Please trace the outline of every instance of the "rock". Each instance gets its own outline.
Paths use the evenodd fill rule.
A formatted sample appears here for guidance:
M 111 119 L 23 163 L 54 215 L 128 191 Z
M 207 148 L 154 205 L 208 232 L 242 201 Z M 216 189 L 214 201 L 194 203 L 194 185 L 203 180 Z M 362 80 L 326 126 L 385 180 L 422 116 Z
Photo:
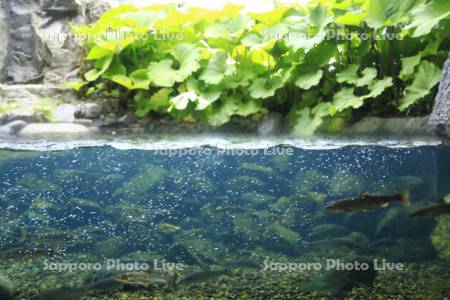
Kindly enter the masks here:
M 372 287 L 376 277 L 377 273 L 372 262 L 362 259 L 355 259 L 347 262 L 353 262 L 364 263 L 370 266 L 367 270 L 353 270 L 349 271 L 345 270 L 339 270 L 325 271 L 328 272 L 312 279 L 312 281 L 304 285 L 303 290 L 307 293 L 316 293 L 322 296 L 342 296 L 354 288 L 362 286 Z
M 20 138 L 33 139 L 50 139 L 73 138 L 80 138 L 88 136 L 92 133 L 90 129 L 84 126 L 79 124 L 65 123 L 34 123 L 28 125 L 19 132 L 18 135 Z
M 18 120 L 9 123 L 2 127 L 9 128 L 13 135 L 14 134 L 15 134 L 25 127 L 28 124 L 24 121 Z
M 7 20 L 5 10 L 5 3 L 4 1 L 0 1 L 0 39 L 2 42 L 2 47 L 0 47 L 0 82 L 3 82 L 4 78 L 2 70 L 3 70 L 4 66 L 4 62 L 8 52 L 8 45 L 9 37 Z
M 428 134 L 427 129 L 428 117 L 396 118 L 365 117 L 360 121 L 352 125 L 348 130 L 344 131 L 344 134 L 351 136 L 396 136 L 400 137 L 411 136 L 424 136 Z
M 73 102 L 78 100 L 76 93 L 72 90 L 68 88 L 62 88 L 57 85 L 29 84 L 25 85 L 4 85 L 0 84 L 0 99 L 20 102 L 19 110 L 22 107 L 31 107 L 32 104 L 45 98 L 60 99 L 64 99 L 64 102 Z
M 258 130 L 259 134 L 263 135 L 267 135 L 279 133 L 281 131 L 282 127 L 283 118 L 282 114 L 278 113 L 269 113 L 269 114 L 263 117 L 261 121 L 258 125 Z
M 443 67 L 443 71 L 439 88 L 438 93 L 435 99 L 435 105 L 434 107 L 428 123 L 428 129 L 438 135 L 443 137 L 450 138 L 450 52 L 449 57 Z
M 118 119 L 118 122 L 126 124 L 132 124 L 137 122 L 138 118 L 132 113 L 126 113 L 126 114 L 122 116 L 122 117 Z
M 39 9 L 39 1 L 24 1 L 6 0 L 4 4 L 9 39 L 8 50 L 5 60 L 3 69 L 5 81 L 11 83 L 34 83 L 42 81 L 43 76 L 42 72 L 44 67 L 44 63 L 35 51 L 38 44 L 38 39 L 32 27 L 32 21 L 33 14 Z
M 113 7 L 114 6 L 116 6 L 119 2 L 115 0 L 87 0 L 86 10 L 87 22 L 90 23 L 95 21 L 99 19 L 102 14 Z
M 6 278 L 0 274 L 0 299 L 5 300 L 13 300 L 17 298 L 14 295 L 14 288 L 11 282 Z
M 83 125 L 89 127 L 93 125 L 93 121 L 89 119 L 75 119 L 73 123 Z
M 75 14 L 79 12 L 80 7 L 79 3 L 75 0 L 41 0 L 41 9 L 46 12 L 58 14 L 66 13 L 65 14 L 75 13 Z
M 102 108 L 96 103 L 84 103 L 80 105 L 79 105 L 77 110 L 76 115 L 78 118 L 89 119 L 99 119 L 102 113 Z
M 75 106 L 71 104 L 64 104 L 57 106 L 54 112 L 53 111 L 53 115 L 58 122 L 70 123 L 74 122 L 75 118 L 76 106 Z
M 0 126 L 0 138 L 8 138 L 14 136 L 19 131 L 27 125 L 27 123 L 23 121 L 14 121 L 2 126 Z

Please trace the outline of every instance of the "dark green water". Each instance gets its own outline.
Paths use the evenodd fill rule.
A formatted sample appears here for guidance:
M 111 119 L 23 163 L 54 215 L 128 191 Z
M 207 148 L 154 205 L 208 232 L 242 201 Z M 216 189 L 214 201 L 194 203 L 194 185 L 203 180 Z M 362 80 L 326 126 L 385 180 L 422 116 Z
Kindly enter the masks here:
M 375 146 L 353 146 L 334 149 L 308 150 L 280 146 L 275 148 L 245 151 L 198 148 L 175 152 L 143 150 L 119 150 L 108 147 L 46 152 L 20 152 L 4 150 L 0 152 L 0 251 L 0 272 L 16 286 L 18 299 L 26 299 L 43 290 L 66 285 L 86 287 L 84 299 L 184 299 L 307 299 L 326 293 L 339 298 L 363 296 L 369 299 L 401 297 L 396 299 L 442 299 L 450 294 L 450 224 L 448 216 L 422 220 L 409 218 L 413 211 L 450 194 L 450 148 L 442 146 L 428 146 L 409 148 L 391 148 Z M 179 279 L 195 270 L 208 274 L 199 283 L 155 286 L 127 285 L 100 291 L 89 288 L 92 284 L 115 274 L 143 269 L 147 266 L 162 279 L 177 273 Z M 411 207 L 395 203 L 368 212 L 332 213 L 324 207 L 334 201 L 363 194 L 393 195 L 407 190 L 411 193 Z M 376 268 L 374 278 L 364 279 L 368 272 L 337 271 L 338 262 L 355 264 L 365 262 Z M 126 264 L 136 263 L 133 270 L 110 266 L 113 260 Z M 388 270 L 382 260 L 402 266 L 402 270 Z M 212 276 L 217 269 L 226 276 Z

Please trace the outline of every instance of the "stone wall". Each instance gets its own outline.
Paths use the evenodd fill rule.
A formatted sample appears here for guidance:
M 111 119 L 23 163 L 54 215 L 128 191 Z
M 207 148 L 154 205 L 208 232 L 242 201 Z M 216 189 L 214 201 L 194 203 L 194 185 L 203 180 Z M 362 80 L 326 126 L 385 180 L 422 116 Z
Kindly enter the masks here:
M 91 22 L 107 9 L 111 8 L 111 1 L 75 0 L 0 0 L 0 36 L 3 45 L 0 50 L 0 83 L 7 84 L 57 84 L 75 78 L 78 72 L 77 67 L 81 49 L 71 34 L 70 24 L 79 24 Z
M 435 100 L 435 105 L 428 124 L 428 128 L 433 132 L 442 137 L 450 138 L 450 52 L 449 57 L 444 65 L 440 84 L 438 93 Z

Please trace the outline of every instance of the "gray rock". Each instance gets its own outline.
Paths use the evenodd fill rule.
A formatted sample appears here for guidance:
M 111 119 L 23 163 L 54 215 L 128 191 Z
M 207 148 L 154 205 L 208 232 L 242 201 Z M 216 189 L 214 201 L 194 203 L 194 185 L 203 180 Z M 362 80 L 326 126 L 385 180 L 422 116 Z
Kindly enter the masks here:
M 75 113 L 77 109 L 75 105 L 69 104 L 62 104 L 58 106 L 57 106 L 54 112 L 53 113 L 54 116 L 58 122 L 71 123 L 75 121 Z
M 9 41 L 8 25 L 5 12 L 5 5 L 4 1 L 0 1 L 0 39 L 2 42 L 2 47 L 0 47 L 0 82 L 3 82 L 4 78 L 3 74 L 4 62 L 6 58 L 8 51 L 8 39 Z
M 15 121 L 2 126 L 0 126 L 0 139 L 6 139 L 14 137 L 17 133 L 19 131 L 27 125 L 27 123 L 23 121 Z
M 278 113 L 269 113 L 268 115 L 264 116 L 258 126 L 258 130 L 259 134 L 264 135 L 275 134 L 280 132 L 282 128 L 283 118 L 282 114 Z
M 36 123 L 32 124 L 29 124 L 18 133 L 18 137 L 28 139 L 64 139 L 81 138 L 86 137 L 92 134 L 91 130 L 83 125 L 70 123 Z
M 67 88 L 63 88 L 59 86 L 55 85 L 30 84 L 24 85 L 4 85 L 0 84 L 0 99 L 12 101 L 18 101 L 21 105 L 25 105 L 30 106 L 35 102 L 45 98 L 60 99 L 64 99 L 65 102 L 73 102 L 78 101 L 77 95 L 71 89 Z
M 435 105 L 428 124 L 428 129 L 438 135 L 443 137 L 450 138 L 450 52 L 449 57 L 444 65 L 440 84 L 438 93 L 435 100 Z
M 80 118 L 91 119 L 97 119 L 101 116 L 102 112 L 102 108 L 96 103 L 83 103 L 79 105 L 77 109 L 76 116 Z
M 94 22 L 105 12 L 120 3 L 118 2 L 120 1 L 112 0 L 87 0 L 86 8 L 86 12 L 87 22 L 89 23 Z
M 347 130 L 343 133 L 350 135 L 363 136 L 427 136 L 427 128 L 428 117 L 412 118 L 390 118 L 370 117 L 366 117 L 354 124 Z
M 21 120 L 17 120 L 9 123 L 2 127 L 6 127 L 10 129 L 13 134 L 15 134 L 17 133 L 25 127 L 27 126 L 27 124 L 26 122 Z

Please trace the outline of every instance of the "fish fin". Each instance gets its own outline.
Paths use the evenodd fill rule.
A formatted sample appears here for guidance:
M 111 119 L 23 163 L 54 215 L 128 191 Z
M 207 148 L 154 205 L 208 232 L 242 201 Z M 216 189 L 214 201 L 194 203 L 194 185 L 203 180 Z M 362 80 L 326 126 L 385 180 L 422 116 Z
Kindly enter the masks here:
M 403 205 L 408 206 L 410 206 L 410 192 L 409 190 L 405 190 L 400 194 L 401 198 L 400 201 Z
M 382 207 L 387 207 L 388 205 L 388 203 L 385 203 L 380 206 Z

